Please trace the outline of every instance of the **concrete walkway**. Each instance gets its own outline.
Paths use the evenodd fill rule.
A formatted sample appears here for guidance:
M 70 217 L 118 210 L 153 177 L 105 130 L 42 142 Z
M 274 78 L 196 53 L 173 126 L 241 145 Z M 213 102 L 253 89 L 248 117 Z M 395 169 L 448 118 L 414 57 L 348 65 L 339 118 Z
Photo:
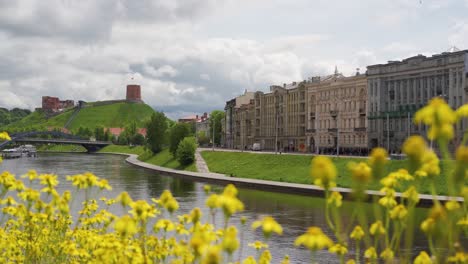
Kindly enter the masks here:
M 140 161 L 136 158 L 139 156 L 133 154 L 117 153 L 102 153 L 105 154 L 115 154 L 128 156 L 125 162 L 141 167 L 155 171 L 162 175 L 184 178 L 196 181 L 205 182 L 216 184 L 225 185 L 231 183 L 237 186 L 256 190 L 269 191 L 275 192 L 318 197 L 324 197 L 324 190 L 318 186 L 306 184 L 300 184 L 262 180 L 244 178 L 230 177 L 224 174 L 205 172 L 192 172 L 172 169 L 159 166 Z M 463 203 L 463 197 L 457 197 L 439 196 L 433 197 L 430 195 L 420 194 L 420 201 L 418 206 L 424 207 L 433 206 L 434 199 L 441 201 L 455 200 Z M 352 200 L 352 190 L 349 188 L 343 188 L 338 187 L 333 189 L 333 190 L 341 193 L 345 199 Z M 365 192 L 370 196 L 376 196 L 380 197 L 384 195 L 378 191 L 369 190 Z M 400 193 L 396 193 L 396 198 L 401 198 L 402 194 Z
M 205 161 L 201 155 L 201 150 L 198 148 L 197 147 L 195 154 L 196 167 L 198 172 L 205 173 L 209 173 L 209 170 L 207 165 Z

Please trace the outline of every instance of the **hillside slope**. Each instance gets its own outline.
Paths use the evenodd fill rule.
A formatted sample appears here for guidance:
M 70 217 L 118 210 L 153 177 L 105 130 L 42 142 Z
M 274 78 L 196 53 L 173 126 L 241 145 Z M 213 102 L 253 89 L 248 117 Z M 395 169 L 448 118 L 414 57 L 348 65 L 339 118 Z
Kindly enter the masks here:
M 145 104 L 141 104 L 125 102 L 120 102 L 112 104 L 88 107 L 83 108 L 74 118 L 68 127 L 71 130 L 77 130 L 80 126 L 92 129 L 98 126 L 111 127 L 124 127 L 134 121 L 135 121 L 138 127 L 144 127 L 145 122 L 149 120 L 154 111 L 151 107 Z M 63 113 L 54 117 L 47 119 L 44 113 L 39 111 L 34 112 L 19 121 L 0 128 L 4 130 L 11 131 L 34 129 L 43 129 L 47 127 L 64 127 L 70 117 L 71 117 L 75 109 L 70 109 Z

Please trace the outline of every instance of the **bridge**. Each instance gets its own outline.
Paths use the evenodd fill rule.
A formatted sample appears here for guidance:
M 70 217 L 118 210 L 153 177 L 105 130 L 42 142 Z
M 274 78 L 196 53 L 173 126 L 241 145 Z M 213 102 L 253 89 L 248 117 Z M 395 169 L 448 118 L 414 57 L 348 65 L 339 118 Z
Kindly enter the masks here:
M 104 147 L 112 143 L 111 142 L 101 141 L 91 141 L 78 136 L 76 136 L 57 131 L 34 131 L 32 132 L 27 132 L 14 134 L 10 135 L 11 139 L 12 140 L 8 141 L 0 142 L 0 149 L 6 146 L 11 143 L 15 142 L 28 143 L 36 143 L 45 144 L 49 143 L 56 144 L 66 144 L 81 145 L 86 148 L 87 152 L 95 152 Z M 53 138 L 36 138 L 42 135 L 50 136 Z

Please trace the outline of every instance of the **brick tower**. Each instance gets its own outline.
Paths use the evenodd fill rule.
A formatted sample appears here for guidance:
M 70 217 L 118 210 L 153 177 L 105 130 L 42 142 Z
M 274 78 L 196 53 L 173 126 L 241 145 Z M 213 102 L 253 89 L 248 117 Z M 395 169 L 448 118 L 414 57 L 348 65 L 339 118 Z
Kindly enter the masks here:
M 127 101 L 134 102 L 142 102 L 141 95 L 141 89 L 140 85 L 130 84 L 132 85 L 127 85 L 126 98 Z

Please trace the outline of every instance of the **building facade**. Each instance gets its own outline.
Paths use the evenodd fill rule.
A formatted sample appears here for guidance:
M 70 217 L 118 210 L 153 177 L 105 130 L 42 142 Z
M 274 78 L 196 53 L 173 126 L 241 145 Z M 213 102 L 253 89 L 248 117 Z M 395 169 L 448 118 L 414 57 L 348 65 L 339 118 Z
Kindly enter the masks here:
M 414 134 L 426 135 L 427 127 L 413 123 L 412 119 L 416 111 L 427 103 L 431 98 L 438 97 L 445 99 L 452 108 L 457 108 L 467 102 L 468 85 L 467 81 L 468 75 L 468 51 L 451 50 L 450 52 L 446 52 L 428 57 L 421 55 L 408 58 L 401 61 L 389 61 L 388 63 L 368 66 L 367 73 L 368 77 L 369 127 L 368 139 L 370 148 L 380 146 L 385 147 L 392 153 L 401 153 L 401 145 L 408 136 Z M 452 148 L 459 143 L 468 124 L 464 120 L 461 125 L 457 125 L 455 131 L 455 138 L 451 143 Z
M 44 96 L 42 98 L 42 109 L 47 112 L 57 112 L 62 110 L 65 109 L 74 107 L 74 101 L 72 100 L 67 100 L 61 101 L 58 97 Z
M 341 154 L 358 155 L 367 154 L 368 150 L 367 129 L 367 79 L 365 75 L 356 74 L 356 76 L 346 77 L 336 71 L 334 75 L 323 77 L 312 77 L 307 84 L 308 110 L 307 128 L 306 132 L 308 148 L 309 152 L 331 154 Z

